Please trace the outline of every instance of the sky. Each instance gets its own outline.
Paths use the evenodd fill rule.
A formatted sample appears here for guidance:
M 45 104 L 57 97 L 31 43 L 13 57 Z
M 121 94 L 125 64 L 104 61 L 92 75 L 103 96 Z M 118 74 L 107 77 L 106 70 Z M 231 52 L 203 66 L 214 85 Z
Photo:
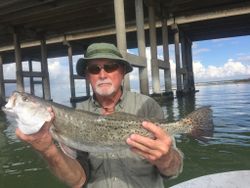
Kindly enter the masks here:
M 193 42 L 192 49 L 194 78 L 196 83 L 201 82 L 223 80 L 239 79 L 250 78 L 250 36 L 243 36 L 241 37 L 237 37 Z M 48 65 L 50 78 L 51 92 L 52 97 L 55 101 L 64 103 L 69 100 L 70 92 L 68 57 L 57 57 L 59 58 L 48 59 Z M 170 57 L 171 75 L 174 88 L 175 86 L 175 64 L 174 45 L 170 45 L 169 48 Z M 4 79 L 15 79 L 15 63 L 12 64 L 4 65 Z M 134 71 L 130 75 L 131 90 L 138 91 L 139 86 L 138 75 L 138 69 L 134 67 Z M 85 91 L 83 85 L 86 83 L 82 80 L 77 80 L 75 84 L 77 96 L 84 95 Z M 148 73 L 150 79 L 151 77 L 150 54 L 150 49 L 147 47 L 146 52 L 148 59 Z M 14 90 L 15 85 L 11 84 L 6 84 L 6 97 Z M 163 60 L 162 46 L 158 46 L 158 58 Z M 41 86 L 37 85 L 35 89 L 35 94 L 41 97 Z M 35 71 L 39 71 L 41 70 L 39 62 L 34 62 L 33 66 Z M 161 86 L 164 85 L 163 75 L 163 71 L 160 69 L 160 78 Z M 25 79 L 25 91 L 29 92 L 29 83 L 28 79 Z M 23 61 L 23 70 L 28 70 L 28 63 Z M 128 53 L 137 53 L 137 49 L 129 49 Z M 74 56 L 73 61 L 75 65 L 77 59 L 82 56 Z

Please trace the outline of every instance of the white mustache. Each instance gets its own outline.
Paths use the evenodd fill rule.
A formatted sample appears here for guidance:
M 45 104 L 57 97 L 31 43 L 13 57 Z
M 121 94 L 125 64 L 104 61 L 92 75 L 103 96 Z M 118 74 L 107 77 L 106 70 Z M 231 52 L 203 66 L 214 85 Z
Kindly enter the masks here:
M 96 82 L 96 86 L 103 84 L 112 84 L 112 81 L 109 79 L 105 79 L 107 80 L 99 80 Z

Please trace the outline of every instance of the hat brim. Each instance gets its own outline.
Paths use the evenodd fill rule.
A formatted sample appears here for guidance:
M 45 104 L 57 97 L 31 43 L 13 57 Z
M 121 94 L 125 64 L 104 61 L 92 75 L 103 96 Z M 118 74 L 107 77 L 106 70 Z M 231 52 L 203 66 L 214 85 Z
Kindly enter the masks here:
M 101 57 L 89 58 L 80 58 L 77 62 L 76 67 L 76 71 L 79 76 L 85 76 L 85 72 L 87 65 L 90 60 L 101 59 L 110 59 L 122 64 L 125 66 L 125 72 L 126 70 L 125 74 L 126 74 L 132 71 L 133 69 L 133 68 L 129 62 L 122 58 L 116 58 L 108 56 L 104 56 L 102 55 Z

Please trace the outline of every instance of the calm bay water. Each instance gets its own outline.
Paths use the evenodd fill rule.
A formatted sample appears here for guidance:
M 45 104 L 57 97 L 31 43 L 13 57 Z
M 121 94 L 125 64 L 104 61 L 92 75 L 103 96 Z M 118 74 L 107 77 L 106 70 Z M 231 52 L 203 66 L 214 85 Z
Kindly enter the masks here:
M 170 186 L 183 181 L 199 176 L 212 173 L 229 171 L 234 170 L 241 170 L 250 169 L 250 83 L 234 84 L 220 85 L 202 86 L 195 88 L 199 90 L 193 97 L 186 97 L 165 102 L 161 104 L 168 120 L 177 120 L 186 115 L 195 109 L 202 106 L 210 105 L 213 111 L 214 133 L 212 137 L 207 138 L 206 142 L 196 140 L 186 136 L 177 136 L 177 145 L 183 152 L 185 156 L 183 173 L 176 179 L 166 182 L 166 187 Z M 17 188 L 21 187 L 30 188 L 42 188 L 46 187 L 61 188 L 66 187 L 53 176 L 40 156 L 27 145 L 16 139 L 13 127 L 9 126 L 2 111 L 0 111 L 0 188 Z

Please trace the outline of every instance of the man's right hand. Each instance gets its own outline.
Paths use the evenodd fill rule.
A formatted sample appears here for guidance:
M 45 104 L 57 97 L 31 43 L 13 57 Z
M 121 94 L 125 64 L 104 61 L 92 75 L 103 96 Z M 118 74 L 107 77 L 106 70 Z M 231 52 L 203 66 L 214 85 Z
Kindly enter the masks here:
M 36 133 L 28 135 L 21 132 L 21 131 L 18 127 L 16 130 L 16 135 L 19 139 L 28 143 L 36 150 L 44 154 L 48 151 L 48 150 L 54 143 L 51 135 L 49 131 L 51 125 L 55 117 L 55 115 L 52 109 L 53 108 L 48 108 L 48 112 L 49 111 L 51 116 L 51 120 L 49 122 L 45 122 L 45 123 L 41 129 Z

